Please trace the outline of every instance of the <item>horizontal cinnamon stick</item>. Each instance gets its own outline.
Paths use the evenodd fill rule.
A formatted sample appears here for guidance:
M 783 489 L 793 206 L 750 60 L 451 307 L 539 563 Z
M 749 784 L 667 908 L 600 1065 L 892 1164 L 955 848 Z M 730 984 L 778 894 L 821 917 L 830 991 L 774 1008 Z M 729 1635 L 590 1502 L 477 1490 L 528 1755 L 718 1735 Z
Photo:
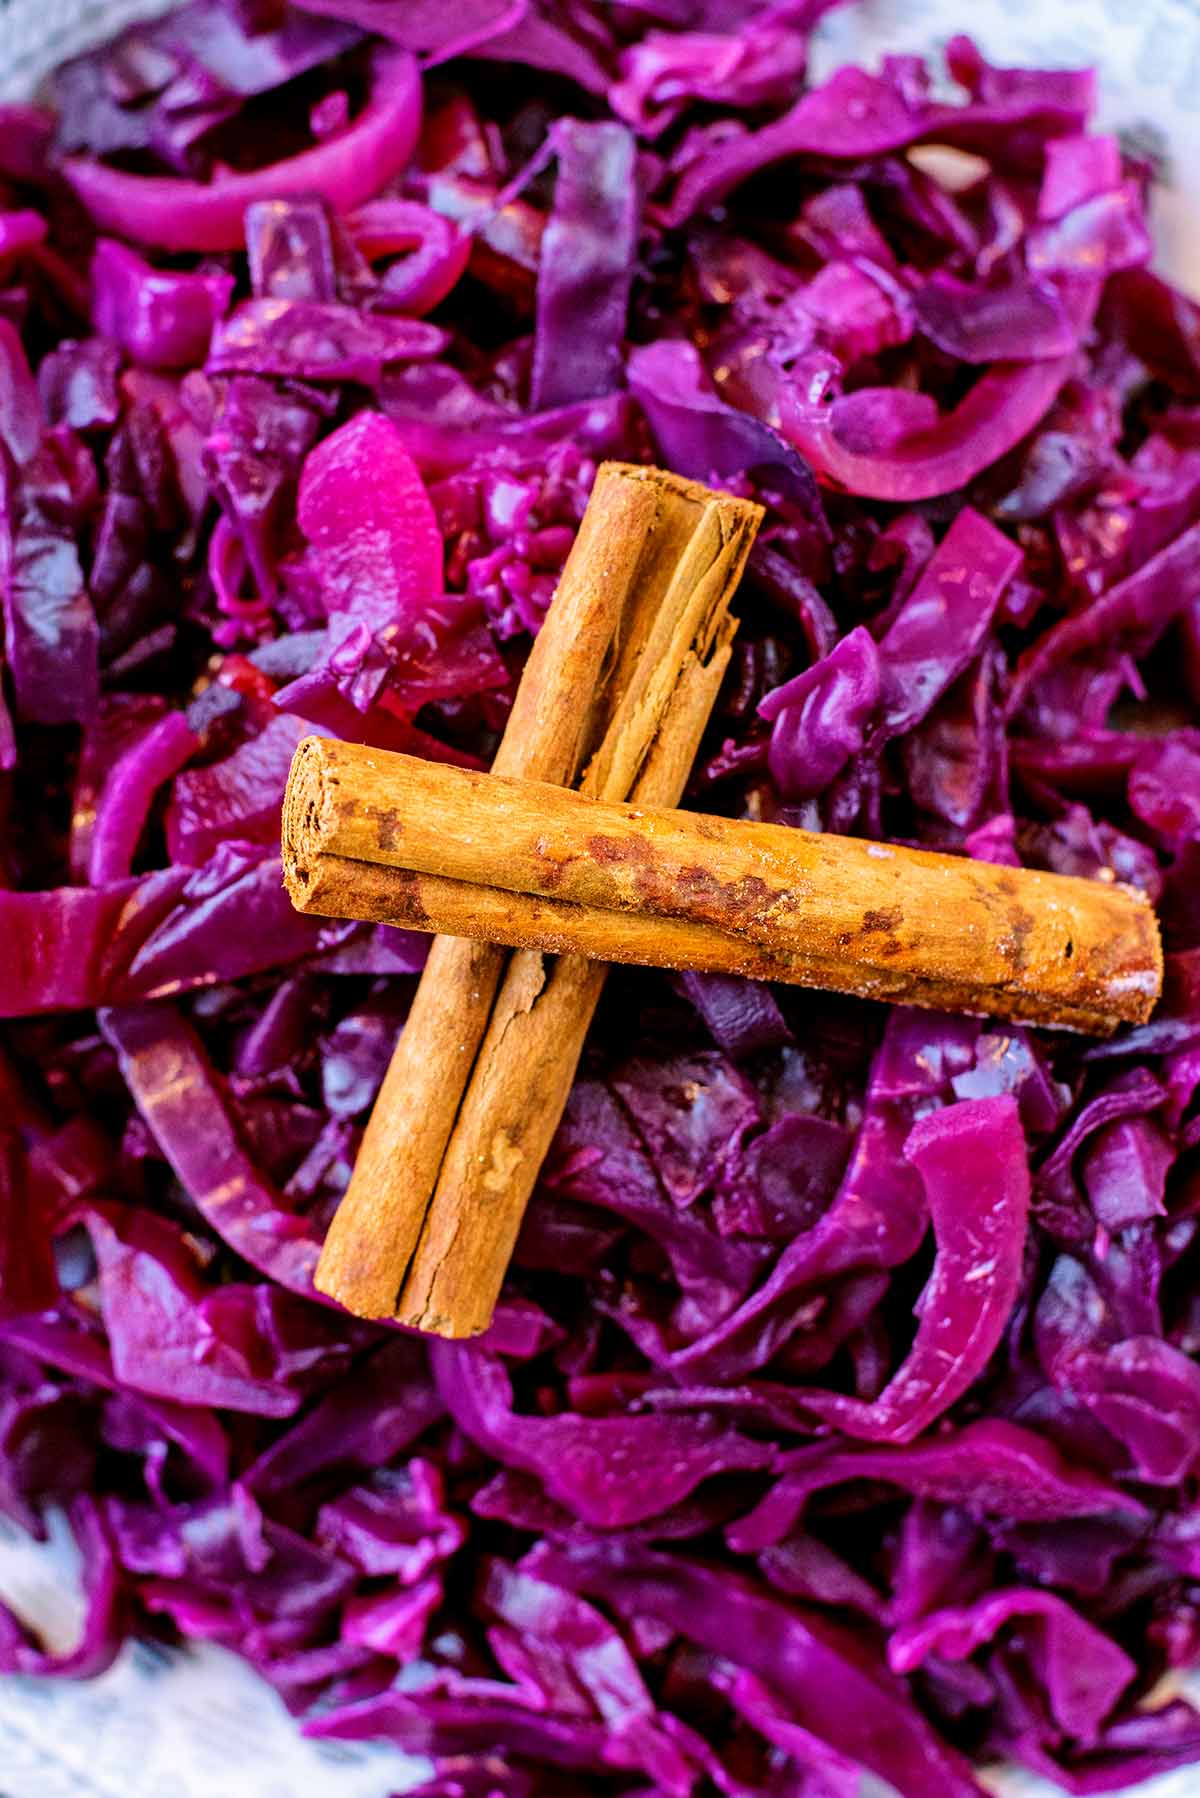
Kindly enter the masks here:
M 1142 895 L 1121 886 L 758 823 L 658 809 L 646 804 L 604 804 L 545 784 L 484 775 L 347 744 L 308 739 L 297 752 L 292 779 L 311 817 L 286 876 L 295 904 L 326 915 L 373 918 L 616 961 L 716 970 L 1101 1034 L 1148 1017 L 1161 986 L 1161 951 L 1153 909 Z
M 566 1096 L 603 972 L 582 962 L 573 980 L 539 954 L 513 957 L 493 945 L 444 937 L 436 940 L 368 1127 L 349 1188 L 332 1223 L 317 1274 L 317 1287 L 362 1316 L 393 1316 L 417 1249 L 444 1259 L 435 1244 L 480 1202 L 507 1219 L 494 1241 L 484 1284 L 498 1286 L 542 1154 L 508 1155 L 503 1177 L 481 1162 L 480 1141 L 514 1141 L 531 1126 L 553 1132 Z M 761 512 L 758 507 L 653 469 L 608 463 L 601 468 L 572 554 L 526 667 L 494 768 L 503 773 L 570 783 L 585 766 L 590 787 L 622 797 L 651 763 L 675 769 L 680 790 L 728 656 L 727 602 L 739 578 Z M 294 846 L 306 823 L 308 798 L 291 790 L 284 814 L 285 859 L 294 866 Z M 469 1328 L 452 1334 L 485 1328 L 495 1299 L 474 1294 Z M 445 1277 L 456 1279 L 452 1256 Z

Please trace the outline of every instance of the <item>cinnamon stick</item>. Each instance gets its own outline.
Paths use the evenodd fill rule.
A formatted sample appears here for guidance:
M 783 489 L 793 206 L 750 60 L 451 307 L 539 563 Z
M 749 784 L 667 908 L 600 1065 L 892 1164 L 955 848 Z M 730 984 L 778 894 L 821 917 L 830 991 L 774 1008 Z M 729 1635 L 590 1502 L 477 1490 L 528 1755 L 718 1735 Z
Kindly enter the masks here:
M 632 804 L 604 804 L 545 784 L 484 775 L 352 745 L 309 739 L 297 750 L 292 779 L 312 813 L 288 879 L 300 908 L 337 916 L 365 916 L 621 962 L 714 970 L 1101 1033 L 1148 1017 L 1161 985 L 1161 954 L 1154 912 L 1142 894 L 1120 886 L 754 822 L 657 809 L 646 791 Z
M 680 740 L 676 724 L 683 694 L 707 694 L 705 718 L 729 652 L 726 608 L 742 569 L 761 511 L 748 503 L 655 470 L 612 463 L 601 468 L 571 556 L 528 661 L 494 769 L 548 782 L 573 782 L 590 760 L 587 778 L 620 798 L 656 747 L 661 766 L 663 735 Z M 541 1030 L 549 1009 L 537 997 L 549 972 L 538 955 L 527 966 L 494 945 L 440 937 L 434 944 L 371 1118 L 350 1184 L 325 1241 L 316 1286 L 363 1317 L 393 1316 L 435 1192 L 449 1192 L 443 1169 L 470 1166 L 480 1158 L 474 1133 L 500 1114 L 490 1100 L 483 1125 L 472 1095 L 476 1081 L 500 1082 L 513 1132 L 541 1104 L 541 1061 L 525 1039 Z M 456 1214 L 469 1214 L 475 1184 L 494 1203 L 495 1169 L 453 1178 L 453 1196 L 443 1200 Z M 284 846 L 288 866 L 307 820 L 308 799 L 293 792 L 284 807 Z M 567 980 L 556 1003 L 590 1017 L 600 985 L 590 967 L 577 995 L 568 1003 Z M 496 1028 L 522 1003 L 537 1027 L 525 1026 L 519 1068 L 511 1059 L 515 1033 Z M 522 1210 L 537 1167 L 514 1166 L 512 1192 L 503 1196 Z M 474 1309 L 471 1330 L 487 1327 L 492 1303 Z M 558 1054 L 549 1031 L 541 1038 L 547 1061 Z M 689 711 L 690 761 L 703 719 L 697 729 Z

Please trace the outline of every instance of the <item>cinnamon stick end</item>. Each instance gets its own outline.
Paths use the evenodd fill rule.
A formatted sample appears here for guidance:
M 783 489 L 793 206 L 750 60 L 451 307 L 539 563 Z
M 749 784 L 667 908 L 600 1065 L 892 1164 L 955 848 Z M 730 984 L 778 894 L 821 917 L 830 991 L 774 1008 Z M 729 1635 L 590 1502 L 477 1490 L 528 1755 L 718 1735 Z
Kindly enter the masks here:
M 331 827 L 331 813 L 339 779 L 334 768 L 336 746 L 327 739 L 315 735 L 303 739 L 294 752 L 283 803 L 281 825 L 281 855 L 285 887 L 296 910 L 303 912 L 313 908 L 322 840 Z
M 393 1319 L 396 1311 L 396 1284 L 388 1257 L 371 1256 L 371 1238 L 358 1227 L 338 1226 L 338 1213 L 335 1217 L 318 1262 L 313 1281 L 316 1291 L 337 1303 L 353 1315 L 372 1321 Z
M 1125 982 L 1132 989 L 1128 1014 L 1130 1021 L 1139 1025 L 1148 1021 L 1162 996 L 1165 966 L 1161 929 L 1153 903 L 1140 888 L 1124 887 L 1135 905 L 1131 918 L 1130 943 L 1131 958 L 1134 965 Z
M 396 1314 L 399 1323 L 428 1335 L 435 1335 L 447 1340 L 469 1340 L 484 1334 L 492 1321 L 491 1315 L 484 1321 L 470 1321 L 437 1312 L 415 1311 L 410 1314 Z
M 715 504 L 724 506 L 730 519 L 755 533 L 765 514 L 765 508 L 759 503 L 720 489 L 710 488 L 702 483 L 656 465 L 638 464 L 606 459 L 598 471 L 599 476 L 616 475 L 627 481 L 645 484 L 676 499 L 700 508 Z
M 486 1204 L 478 1204 L 479 1194 L 471 1194 L 473 1202 L 463 1217 L 456 1211 L 447 1219 L 445 1210 L 434 1206 L 410 1264 L 396 1307 L 397 1320 L 424 1333 L 455 1340 L 470 1339 L 489 1329 L 511 1254 L 518 1218 L 489 1219 Z

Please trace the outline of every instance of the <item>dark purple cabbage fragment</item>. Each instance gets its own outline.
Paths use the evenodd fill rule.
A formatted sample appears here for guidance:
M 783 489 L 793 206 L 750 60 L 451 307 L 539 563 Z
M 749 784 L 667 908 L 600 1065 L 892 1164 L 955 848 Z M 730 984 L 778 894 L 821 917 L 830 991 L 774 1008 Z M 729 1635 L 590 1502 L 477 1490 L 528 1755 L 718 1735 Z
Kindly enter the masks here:
M 541 243 L 535 337 L 531 370 L 530 403 L 540 411 L 605 395 L 620 385 L 627 307 L 638 247 L 640 205 L 635 140 L 618 124 L 563 120 L 553 133 L 558 168 L 553 205 Z
M 787 800 L 803 799 L 821 793 L 842 770 L 848 760 L 859 753 L 877 714 L 882 684 L 878 649 L 869 632 L 861 625 L 841 639 L 824 658 L 763 698 L 758 713 L 773 725 L 768 763 L 776 786 Z
M 966 1765 L 923 1724 L 866 1642 L 814 1612 L 775 1599 L 753 1581 L 671 1555 L 608 1539 L 583 1540 L 534 1552 L 530 1562 L 542 1577 L 606 1600 L 622 1615 L 648 1615 L 702 1648 L 771 1683 L 802 1728 L 859 1767 L 917 1792 L 923 1779 L 956 1798 L 975 1798 L 978 1789 Z M 836 1707 L 820 1701 L 820 1693 L 834 1690 L 840 1695 Z

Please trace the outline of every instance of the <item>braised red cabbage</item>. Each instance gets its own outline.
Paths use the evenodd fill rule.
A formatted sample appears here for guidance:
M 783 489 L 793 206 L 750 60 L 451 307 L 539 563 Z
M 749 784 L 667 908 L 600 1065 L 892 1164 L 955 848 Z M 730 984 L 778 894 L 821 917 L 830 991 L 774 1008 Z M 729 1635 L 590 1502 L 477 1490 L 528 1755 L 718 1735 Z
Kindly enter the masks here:
M 85 1599 L 79 1645 L 55 1654 L 0 1606 L 0 1672 L 90 1676 L 132 1632 L 244 1654 L 314 1735 L 388 1739 L 422 1756 L 427 1798 L 608 1795 L 979 1798 L 978 1764 L 1013 1758 L 1070 1792 L 1103 1792 L 1200 1757 L 1200 1714 L 1160 1682 L 1200 1663 L 1200 1301 L 1200 311 L 1148 268 L 1147 163 L 1090 128 L 1092 75 L 994 67 L 960 37 L 937 72 L 911 56 L 809 82 L 810 35 L 832 0 L 196 0 L 64 65 L 42 107 L 0 107 L 0 1507 L 35 1535 L 58 1509 L 79 1543 Z M 692 774 L 689 805 L 1143 886 L 1161 909 L 1169 977 L 1155 1018 L 1104 1043 L 708 976 L 614 970 L 491 1330 L 474 1344 L 435 1343 L 348 1317 L 313 1292 L 312 1271 L 426 954 L 418 934 L 297 917 L 280 886 L 277 815 L 291 750 L 309 729 L 486 768 L 603 456 L 662 462 L 764 501 L 731 671 Z M 937 145 L 977 159 L 943 183 Z

